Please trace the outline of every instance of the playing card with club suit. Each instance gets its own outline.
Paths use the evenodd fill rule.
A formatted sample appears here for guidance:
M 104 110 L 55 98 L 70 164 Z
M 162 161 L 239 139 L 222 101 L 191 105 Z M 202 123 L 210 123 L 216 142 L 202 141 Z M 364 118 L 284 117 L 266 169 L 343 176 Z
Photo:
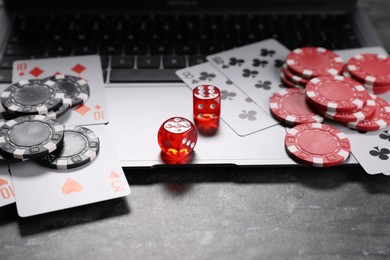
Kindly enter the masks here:
M 250 98 L 213 66 L 209 63 L 204 63 L 180 70 L 175 73 L 192 89 L 200 85 L 213 85 L 219 88 L 221 92 L 221 119 L 227 123 L 239 136 L 244 136 L 269 127 L 278 123 L 277 121 L 267 114 L 264 110 L 254 103 L 252 99 Z
M 54 58 L 30 60 L 20 60 L 13 63 L 12 83 L 13 83 L 26 79 L 31 79 L 44 78 L 58 74 L 78 76 L 86 80 L 90 88 L 90 95 L 86 103 L 75 108 L 71 108 L 66 114 L 58 118 L 58 121 L 64 124 L 75 125 L 87 125 L 104 123 L 108 123 L 108 114 L 105 99 L 103 77 L 102 78 L 101 62 L 98 55 L 88 55 L 86 56 L 81 56 Z
M 348 136 L 351 143 L 351 151 L 354 156 L 359 163 L 367 173 L 372 174 L 380 174 L 378 173 L 390 174 L 390 126 L 388 128 L 376 131 L 370 132 L 366 132 L 349 129 L 344 130 L 344 133 Z
M 11 177 L 9 173 L 9 169 L 8 165 L 5 161 L 1 161 L 0 164 L 0 207 L 8 205 L 15 202 L 15 198 Z
M 95 160 L 81 167 L 67 170 L 57 170 L 43 166 L 32 160 L 10 164 L 10 169 L 12 177 L 15 194 L 17 209 L 19 216 L 24 217 L 35 215 L 111 199 L 126 196 L 130 194 L 130 189 L 127 180 L 119 163 L 115 156 L 111 141 L 109 140 L 105 125 L 91 125 L 86 127 L 91 130 L 96 134 L 100 141 L 100 150 Z
M 269 106 L 269 99 L 273 93 L 285 88 L 281 83 L 280 76 L 280 70 L 286 57 L 290 51 L 284 46 L 274 39 L 266 40 L 225 51 L 213 55 L 207 56 L 207 60 L 219 70 L 266 112 L 270 115 Z

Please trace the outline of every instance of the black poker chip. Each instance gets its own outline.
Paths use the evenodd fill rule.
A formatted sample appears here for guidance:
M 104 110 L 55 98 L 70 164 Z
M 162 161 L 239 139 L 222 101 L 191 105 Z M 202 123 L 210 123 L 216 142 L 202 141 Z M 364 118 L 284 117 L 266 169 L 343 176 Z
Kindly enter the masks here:
M 40 157 L 53 152 L 61 146 L 64 138 L 64 127 L 58 122 L 48 117 L 41 115 L 26 115 L 5 122 L 0 128 L 0 153 L 6 158 L 24 159 Z
M 52 168 L 61 170 L 65 170 L 79 167 L 84 165 L 94 160 L 99 152 L 100 143 L 99 139 L 93 131 L 85 127 L 75 126 L 65 126 L 64 133 L 64 137 L 63 148 L 37 159 L 37 162 L 45 166 Z
M 63 100 L 63 103 L 67 104 L 71 107 L 75 107 L 85 103 L 88 99 L 90 94 L 90 89 L 89 85 L 86 80 L 76 76 L 68 75 L 58 74 L 49 78 L 49 79 L 53 81 L 57 87 L 61 89 L 65 92 L 65 96 Z
M 56 119 L 60 117 L 66 113 L 68 110 L 69 112 L 70 105 L 68 104 L 63 103 L 62 105 L 55 110 L 51 111 L 44 115 L 52 119 Z
M 1 95 L 1 102 L 3 106 L 8 112 L 19 115 L 34 114 L 45 114 L 59 107 L 62 103 L 65 94 L 63 90 L 55 86 L 55 82 L 48 79 L 33 79 L 29 80 L 23 80 L 11 85 L 4 90 Z

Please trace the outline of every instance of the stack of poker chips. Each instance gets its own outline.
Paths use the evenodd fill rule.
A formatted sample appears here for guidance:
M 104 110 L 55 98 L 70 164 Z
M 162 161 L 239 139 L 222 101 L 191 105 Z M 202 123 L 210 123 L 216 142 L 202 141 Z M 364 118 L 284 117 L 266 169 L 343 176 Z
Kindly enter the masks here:
M 43 79 L 22 80 L 7 87 L 1 94 L 1 102 L 5 110 L 1 113 L 0 124 L 0 160 L 13 161 L 23 161 L 32 159 L 45 166 L 52 168 L 64 170 L 81 166 L 87 164 L 95 158 L 99 151 L 99 138 L 88 128 L 77 126 L 64 126 L 55 120 L 71 109 L 85 103 L 89 96 L 89 87 L 86 81 L 78 77 L 66 75 L 55 75 L 55 76 Z
M 359 54 L 354 56 L 347 61 L 343 70 L 343 76 L 350 77 L 362 84 L 368 92 L 375 94 L 383 94 L 390 91 L 390 57 L 386 55 L 374 54 L 366 53 L 368 54 Z
M 364 131 L 375 131 L 390 126 L 390 104 L 382 98 L 371 93 L 378 93 L 378 88 L 386 93 L 384 85 L 385 79 L 390 73 L 374 79 L 367 76 L 364 84 L 352 77 L 341 76 L 340 73 L 345 73 L 345 67 L 340 57 L 332 51 L 317 47 L 307 47 L 294 50 L 287 56 L 286 63 L 281 70 L 281 79 L 287 88 L 273 94 L 270 100 L 270 111 L 276 120 L 293 127 L 289 129 L 285 139 L 286 150 L 291 157 L 298 162 L 320 167 L 326 167 L 338 165 L 347 159 L 350 151 L 350 145 L 347 137 L 338 129 L 323 123 L 324 118 L 338 122 L 353 129 Z M 388 60 L 384 56 L 369 54 L 362 54 L 351 59 L 348 64 L 358 57 L 378 57 L 376 59 Z M 378 69 L 372 64 L 371 74 L 375 70 L 376 75 L 385 74 L 382 69 Z M 367 62 L 359 67 L 367 70 Z M 351 67 L 351 73 L 358 70 Z M 331 135 L 336 133 L 337 137 Z M 371 82 L 369 86 L 366 82 Z

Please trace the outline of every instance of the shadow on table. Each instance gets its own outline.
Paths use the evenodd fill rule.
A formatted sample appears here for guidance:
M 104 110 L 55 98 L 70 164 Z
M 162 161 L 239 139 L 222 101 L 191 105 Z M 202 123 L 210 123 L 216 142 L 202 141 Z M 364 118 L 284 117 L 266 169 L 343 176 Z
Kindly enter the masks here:
M 25 218 L 19 218 L 17 214 L 15 204 L 9 205 L 0 209 L 0 226 L 11 222 L 18 221 L 21 236 L 27 236 L 45 232 L 88 223 L 101 220 L 128 214 L 131 212 L 125 197 L 116 199 L 100 202 L 68 209 L 34 216 Z
M 297 183 L 313 189 L 332 189 L 350 183 L 359 183 L 370 193 L 383 193 L 390 194 L 390 176 L 386 176 L 382 174 L 374 175 L 367 174 L 359 165 L 353 166 L 342 166 L 327 168 L 304 167 L 300 166 L 294 167 L 248 167 L 226 166 L 216 166 L 202 167 L 204 166 L 188 167 L 181 166 L 175 167 L 165 167 L 150 169 L 124 169 L 130 185 L 150 185 L 159 183 L 166 184 L 168 188 L 173 185 L 173 191 L 178 190 L 179 196 L 183 189 L 179 188 L 184 186 L 184 191 L 189 190 L 191 184 L 200 183 L 235 183 L 239 184 L 256 183 L 270 184 L 277 183 Z

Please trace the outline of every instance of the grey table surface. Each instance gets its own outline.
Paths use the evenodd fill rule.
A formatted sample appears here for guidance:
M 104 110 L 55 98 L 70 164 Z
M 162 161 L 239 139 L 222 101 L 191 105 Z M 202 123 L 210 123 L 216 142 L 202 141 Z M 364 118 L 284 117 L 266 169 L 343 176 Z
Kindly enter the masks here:
M 0 259 L 233 259 L 345 259 L 390 258 L 390 178 L 383 175 L 368 176 L 359 166 L 322 169 L 316 168 L 209 168 L 144 170 L 136 169 L 127 171 L 126 175 L 132 188 L 132 196 L 24 219 L 17 216 L 15 206 L 11 205 L 0 209 Z M 360 3 L 368 13 L 386 48 L 390 50 L 389 16 L 390 0 L 372 0 Z

